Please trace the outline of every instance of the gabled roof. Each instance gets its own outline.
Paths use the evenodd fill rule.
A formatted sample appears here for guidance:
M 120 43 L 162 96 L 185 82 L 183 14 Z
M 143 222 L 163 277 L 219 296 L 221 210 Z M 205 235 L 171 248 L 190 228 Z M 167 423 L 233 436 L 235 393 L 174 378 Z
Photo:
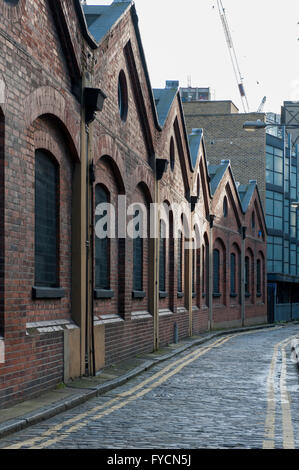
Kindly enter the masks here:
M 92 35 L 98 43 L 99 43 L 117 21 L 130 6 L 132 2 L 114 2 L 110 5 L 83 5 L 83 10 L 86 18 L 86 22 L 89 30 Z
M 248 184 L 245 184 L 239 185 L 238 190 L 241 202 L 243 212 L 245 213 L 246 212 L 248 208 L 253 195 L 256 187 L 257 187 L 257 181 L 255 180 L 250 180 Z
M 222 159 L 221 164 L 215 165 L 212 164 L 208 164 L 208 173 L 210 178 L 210 182 L 211 194 L 214 195 L 226 171 L 230 165 L 230 160 L 223 160 Z
M 173 102 L 178 92 L 178 88 L 166 88 L 164 89 L 153 89 L 153 93 L 159 122 L 160 126 L 163 127 L 165 123 L 167 118 Z

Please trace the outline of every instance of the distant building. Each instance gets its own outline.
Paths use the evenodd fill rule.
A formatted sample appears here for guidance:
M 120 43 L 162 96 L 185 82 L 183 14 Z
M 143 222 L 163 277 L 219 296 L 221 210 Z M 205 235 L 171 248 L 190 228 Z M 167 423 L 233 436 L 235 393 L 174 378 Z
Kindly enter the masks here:
M 207 101 L 211 100 L 211 95 L 210 88 L 199 88 L 187 87 L 185 88 L 180 88 L 180 95 L 183 103 L 184 102 L 203 101 Z
M 243 128 L 244 121 L 254 121 L 258 119 L 265 120 L 265 113 L 239 113 L 239 111 L 232 101 L 228 100 L 224 101 L 197 101 L 183 102 L 184 111 L 187 129 L 189 134 L 193 128 L 203 127 L 208 161 L 217 164 L 223 159 L 230 159 L 236 180 L 242 184 L 246 184 L 249 179 L 256 179 L 258 186 L 260 195 L 263 205 L 265 204 L 265 196 L 266 192 L 265 181 L 265 155 L 266 147 L 265 130 L 260 130 L 256 132 L 246 133 Z

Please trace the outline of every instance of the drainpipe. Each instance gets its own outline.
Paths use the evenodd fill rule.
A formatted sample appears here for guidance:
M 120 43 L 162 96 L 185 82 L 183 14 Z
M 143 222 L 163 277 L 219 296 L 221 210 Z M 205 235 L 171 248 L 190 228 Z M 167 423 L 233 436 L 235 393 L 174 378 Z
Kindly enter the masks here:
M 208 329 L 212 331 L 213 325 L 213 245 L 214 247 L 213 240 L 213 228 L 215 217 L 215 215 L 211 214 L 210 215 L 209 240 L 209 261 L 208 259 L 209 265 L 209 287 L 208 285 L 209 293 L 208 291 L 209 299 L 209 320 Z
M 189 336 L 192 337 L 193 331 L 193 294 L 192 290 L 193 276 L 194 272 L 193 271 L 193 258 L 194 254 L 193 237 L 192 238 L 193 233 L 194 215 L 196 204 L 198 201 L 198 196 L 190 196 L 190 237 L 189 242 L 188 265 L 188 280 L 189 284 L 188 295 L 188 300 L 189 322 Z M 195 264 L 194 271 L 196 271 L 197 257 L 197 248 L 196 246 L 195 259 Z M 195 280 L 197 283 L 198 280 L 195 275 Z M 195 241 L 195 233 L 194 235 L 194 243 Z M 196 290 L 196 284 L 195 286 L 195 292 Z M 191 243 L 191 248 L 190 246 Z
M 159 181 L 155 178 L 155 214 L 154 212 L 155 220 L 155 227 L 154 250 L 154 351 L 157 351 L 159 348 L 159 253 L 160 231 L 159 227 L 160 225 L 160 207 L 159 209 L 160 201 L 160 186 Z
M 245 249 L 246 231 L 246 227 L 242 225 L 241 230 L 242 235 L 241 252 L 241 323 L 243 327 L 245 324 Z
M 155 163 L 155 201 L 155 211 L 154 215 L 155 219 L 155 226 L 154 251 L 154 306 L 154 349 L 156 352 L 159 348 L 159 253 L 160 231 L 160 181 L 167 169 L 169 163 L 167 159 L 160 158 L 156 158 Z
M 95 355 L 94 332 L 94 305 L 93 301 L 94 293 L 94 186 L 94 170 L 90 143 L 93 138 L 93 130 L 91 124 L 94 120 L 96 111 L 102 111 L 103 105 L 106 95 L 100 89 L 85 86 L 84 91 L 85 130 L 85 143 L 86 147 L 85 154 L 85 162 L 82 161 L 82 164 L 85 168 L 85 177 L 86 197 L 85 204 L 86 250 L 85 276 L 86 280 L 85 315 L 86 324 L 85 345 L 85 375 L 95 375 Z

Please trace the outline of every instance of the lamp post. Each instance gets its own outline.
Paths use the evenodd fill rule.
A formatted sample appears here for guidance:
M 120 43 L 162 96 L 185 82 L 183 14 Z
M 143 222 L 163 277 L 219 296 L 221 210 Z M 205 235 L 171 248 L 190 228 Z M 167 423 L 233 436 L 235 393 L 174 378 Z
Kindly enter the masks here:
M 267 123 L 263 121 L 259 120 L 255 120 L 257 121 L 245 121 L 243 125 L 243 129 L 247 131 L 255 131 L 260 129 L 264 129 L 267 127 L 281 127 L 285 128 L 286 127 L 289 129 L 299 129 L 299 125 L 287 125 L 287 126 L 277 123 Z

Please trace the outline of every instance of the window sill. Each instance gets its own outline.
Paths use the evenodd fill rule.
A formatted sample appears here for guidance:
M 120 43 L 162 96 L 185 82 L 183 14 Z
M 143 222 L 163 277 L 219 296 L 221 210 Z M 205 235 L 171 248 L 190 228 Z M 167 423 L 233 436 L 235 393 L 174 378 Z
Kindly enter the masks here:
M 213 293 L 213 297 L 216 298 L 220 298 L 221 297 L 221 293 L 215 292 L 217 293 Z
M 235 298 L 236 298 L 238 294 L 236 293 L 231 292 L 230 295 L 230 297 Z
M 168 297 L 168 293 L 165 291 L 160 291 L 159 294 L 159 298 L 164 298 Z
M 65 291 L 63 288 L 59 288 L 43 287 L 33 286 L 32 289 L 32 295 L 33 299 L 59 299 L 65 297 Z
M 248 298 L 252 295 L 249 293 L 245 293 L 245 297 Z
M 97 299 L 109 299 L 114 297 L 114 292 L 113 290 L 99 289 L 94 289 L 94 298 Z
M 183 298 L 184 296 L 184 292 L 178 292 L 177 295 L 178 298 Z
M 132 293 L 132 298 L 135 299 L 140 299 L 145 297 L 146 296 L 146 292 L 145 291 L 133 290 Z
M 261 293 L 257 293 L 256 295 L 257 297 L 261 297 L 263 295 Z

